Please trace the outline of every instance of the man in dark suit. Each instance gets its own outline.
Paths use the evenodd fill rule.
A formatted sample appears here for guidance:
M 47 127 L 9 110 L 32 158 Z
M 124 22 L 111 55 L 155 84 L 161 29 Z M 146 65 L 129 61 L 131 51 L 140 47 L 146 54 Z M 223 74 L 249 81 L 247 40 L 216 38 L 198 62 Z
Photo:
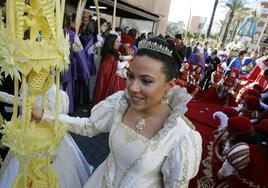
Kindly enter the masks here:
M 201 84 L 201 88 L 204 90 L 205 90 L 209 87 L 211 79 L 211 76 L 213 72 L 217 70 L 217 66 L 220 62 L 220 60 L 217 56 L 217 50 L 214 50 L 211 54 L 211 55 L 206 58 L 205 63 L 205 77 L 202 82 Z
M 174 40 L 176 47 L 177 50 L 182 60 L 184 60 L 186 53 L 186 47 L 183 42 L 183 39 L 181 34 L 176 34 L 175 36 L 175 40 Z

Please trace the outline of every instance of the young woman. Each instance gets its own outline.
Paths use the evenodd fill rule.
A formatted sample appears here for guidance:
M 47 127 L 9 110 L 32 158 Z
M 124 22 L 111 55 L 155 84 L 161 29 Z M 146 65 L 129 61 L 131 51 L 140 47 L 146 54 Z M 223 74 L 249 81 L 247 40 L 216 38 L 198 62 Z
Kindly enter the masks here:
M 194 177 L 198 171 L 199 165 L 201 159 L 202 141 L 200 135 L 183 115 L 187 110 L 186 105 L 191 98 L 184 88 L 174 86 L 175 78 L 177 75 L 178 65 L 172 56 L 172 52 L 166 42 L 157 38 L 153 38 L 148 41 L 140 43 L 137 55 L 129 68 L 126 90 L 118 92 L 96 105 L 92 110 L 90 118 L 70 117 L 66 115 L 60 115 L 60 120 L 62 123 L 69 124 L 73 132 L 87 136 L 93 136 L 102 132 L 110 132 L 109 139 L 109 143 L 111 152 L 108 157 L 95 171 L 84 187 L 89 188 L 93 187 L 96 188 L 106 187 L 113 188 L 138 188 L 188 187 L 189 180 Z M 44 121 L 54 121 L 54 114 L 48 111 L 40 109 L 34 109 L 32 114 L 35 119 L 41 119 Z
M 98 27 L 97 20 L 95 24 L 94 32 L 89 36 L 85 46 L 85 51 L 87 52 L 88 56 L 88 60 L 91 61 L 92 66 L 90 68 L 90 74 L 91 76 L 89 80 L 89 97 L 90 101 L 92 101 L 96 84 L 96 81 L 100 65 L 101 58 L 100 58 L 98 53 L 98 49 L 101 49 L 104 43 L 105 33 L 107 29 L 107 23 L 106 19 L 102 18 L 100 18 L 100 35 L 98 35 Z
M 118 48 L 119 50 L 119 45 L 120 41 L 118 36 L 113 34 L 108 34 L 106 38 L 103 46 L 101 50 L 101 54 L 102 58 L 100 65 L 100 69 L 97 77 L 97 81 L 95 89 L 94 97 L 93 101 L 95 105 L 96 104 L 104 99 L 120 90 L 124 90 L 126 86 L 126 82 L 122 75 L 118 73 L 123 71 L 121 70 L 125 68 L 129 65 L 125 63 L 125 66 L 120 66 L 119 55 Z
M 128 31 L 128 35 L 132 37 L 133 38 L 133 42 L 132 42 L 131 46 L 134 50 L 134 53 L 136 56 L 138 49 L 136 41 L 138 34 L 137 30 L 133 28 L 132 28 Z

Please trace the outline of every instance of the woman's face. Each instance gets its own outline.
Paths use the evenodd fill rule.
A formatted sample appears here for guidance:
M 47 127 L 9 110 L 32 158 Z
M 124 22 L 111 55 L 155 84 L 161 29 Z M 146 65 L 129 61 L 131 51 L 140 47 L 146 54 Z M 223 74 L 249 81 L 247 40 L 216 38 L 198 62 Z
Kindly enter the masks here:
M 121 37 L 122 36 L 122 32 L 120 31 L 118 31 L 117 34 Z
M 101 33 L 105 33 L 107 29 L 107 23 L 106 22 L 102 24 L 100 28 Z
M 202 70 L 200 66 L 199 66 L 196 71 L 197 73 L 201 73 Z
M 128 48 L 132 45 L 129 43 L 122 43 L 123 47 Z
M 174 79 L 166 83 L 166 75 L 162 71 L 162 66 L 163 66 L 161 62 L 145 55 L 143 56 L 137 56 L 134 58 L 134 62 L 130 65 L 129 70 L 127 74 L 127 88 L 129 95 L 130 100 L 130 104 L 135 110 L 140 111 L 147 111 L 159 104 L 164 95 L 172 88 L 174 84 Z
M 118 50 L 120 46 L 120 41 L 118 37 L 114 43 L 114 49 Z

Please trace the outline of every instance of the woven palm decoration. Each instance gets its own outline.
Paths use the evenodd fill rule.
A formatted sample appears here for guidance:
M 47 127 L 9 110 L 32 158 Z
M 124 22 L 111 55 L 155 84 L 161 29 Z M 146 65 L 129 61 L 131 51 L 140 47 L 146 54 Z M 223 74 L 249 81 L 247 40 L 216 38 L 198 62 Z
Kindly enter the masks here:
M 62 28 L 63 17 L 65 4 L 65 0 L 8 0 L 7 3 L 6 25 L 0 20 L 0 68 L 1 72 L 5 77 L 9 75 L 13 78 L 15 87 L 13 116 L 11 121 L 2 124 L 4 136 L 2 142 L 16 155 L 20 162 L 20 170 L 13 185 L 14 188 L 24 188 L 28 187 L 37 188 L 55 188 L 59 186 L 56 172 L 51 165 L 51 160 L 52 152 L 59 144 L 67 130 L 67 126 L 59 125 L 58 121 L 59 103 L 59 76 L 61 72 L 68 68 L 69 62 L 69 36 L 64 36 Z M 43 100 L 42 103 L 44 108 L 46 103 L 45 98 L 45 94 L 55 81 L 51 74 L 56 71 L 56 84 L 57 88 L 56 101 L 56 119 L 53 123 L 37 122 L 31 121 L 31 109 L 35 107 L 36 100 L 37 96 L 41 95 Z M 18 117 L 18 82 L 22 81 L 22 115 Z

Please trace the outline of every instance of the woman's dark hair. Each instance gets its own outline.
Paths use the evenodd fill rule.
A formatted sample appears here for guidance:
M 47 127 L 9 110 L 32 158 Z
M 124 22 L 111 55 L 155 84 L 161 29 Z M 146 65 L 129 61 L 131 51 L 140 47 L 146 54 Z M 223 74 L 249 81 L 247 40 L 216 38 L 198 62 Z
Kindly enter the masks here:
M 243 50 L 239 52 L 238 56 L 241 56 L 247 53 L 247 51 L 245 50 Z
M 164 39 L 165 38 L 167 40 L 171 39 L 171 36 L 169 35 L 165 35 Z
M 117 59 L 119 59 L 119 54 L 117 50 L 115 49 L 114 48 L 114 43 L 115 43 L 117 39 L 117 35 L 112 34 L 108 34 L 105 39 L 105 41 L 102 48 L 101 49 L 101 54 L 102 58 L 104 58 L 108 55 L 112 55 Z
M 72 21 L 72 15 L 68 13 L 64 13 L 64 28 L 66 29 L 70 29 Z
M 171 38 L 167 40 L 168 45 L 169 43 L 169 48 L 172 49 L 173 49 L 173 54 L 172 54 L 174 59 L 175 59 L 178 64 L 178 70 L 180 70 L 182 61 L 182 59 L 180 55 L 178 50 L 177 50 L 175 42 L 171 39 Z
M 117 32 L 121 32 L 123 35 L 123 29 L 120 27 L 116 27 L 115 30 Z
M 152 50 L 143 48 L 139 49 L 138 48 L 137 56 L 145 56 L 145 55 L 157 60 L 161 61 L 163 66 L 162 68 L 162 72 L 166 75 L 166 81 L 168 82 L 174 78 L 178 77 L 177 76 L 180 64 L 181 63 L 178 63 L 176 58 L 174 57 L 174 53 L 176 49 L 172 48 L 174 47 L 164 40 L 158 37 L 156 37 L 154 38 L 148 39 L 148 41 L 155 42 L 159 45 L 162 45 L 163 48 L 167 48 L 174 51 L 173 52 L 172 57 L 168 55 Z
M 158 38 L 163 39 L 164 39 L 164 37 L 161 33 L 160 35 L 159 33 Z
M 94 39 L 93 40 L 95 44 L 97 42 L 98 28 L 98 24 L 96 19 L 93 33 L 94 37 Z M 100 26 L 101 26 L 105 23 L 107 23 L 107 20 L 103 18 L 100 18 Z M 105 35 L 105 33 L 101 34 L 102 36 L 103 38 Z
M 266 69 L 265 69 L 263 74 L 265 75 L 263 76 L 268 76 L 268 68 Z
M 136 41 L 136 45 L 137 44 L 141 41 L 146 39 L 146 33 L 142 33 L 138 38 Z
M 6 0 L 0 0 L 0 6 L 1 8 L 5 6 L 6 2 Z
M 175 39 L 183 40 L 182 39 L 182 34 L 177 33 L 176 35 L 175 33 Z
M 128 35 L 132 37 L 134 41 L 136 40 L 137 32 L 137 30 L 133 28 L 132 28 L 128 31 Z
M 109 33 L 112 29 L 112 24 L 109 22 L 107 22 L 107 26 L 106 33 Z

